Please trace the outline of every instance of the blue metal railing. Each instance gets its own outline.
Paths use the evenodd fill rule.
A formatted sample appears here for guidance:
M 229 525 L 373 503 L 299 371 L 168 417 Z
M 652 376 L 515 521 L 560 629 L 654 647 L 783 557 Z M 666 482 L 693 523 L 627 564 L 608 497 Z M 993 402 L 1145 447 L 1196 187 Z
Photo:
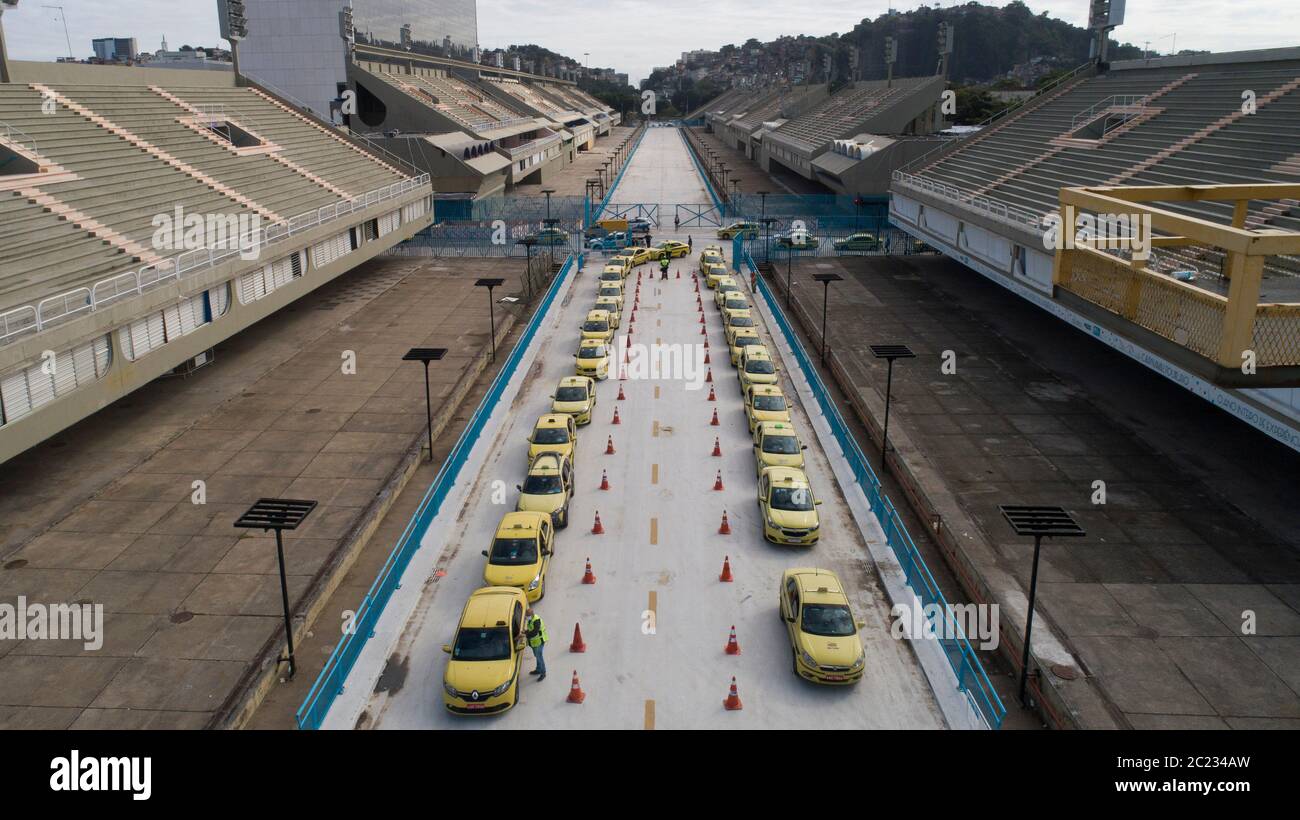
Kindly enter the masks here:
M 888 544 L 898 560 L 910 587 L 925 606 L 935 605 L 943 615 L 943 623 L 930 622 L 936 629 L 936 636 L 956 676 L 958 688 L 991 728 L 999 728 L 1007 712 L 990 681 L 953 610 L 940 589 L 891 500 L 883 491 L 879 480 L 846 424 L 813 363 L 802 346 L 764 278 L 756 276 L 759 291 L 785 340 L 790 347 L 832 432 L 852 471 L 856 482 L 881 524 Z M 756 266 L 747 249 L 740 252 L 751 273 L 756 273 Z M 736 248 L 744 248 L 738 241 Z
M 350 630 L 335 648 L 296 714 L 297 725 L 302 729 L 319 729 L 334 701 L 343 690 L 346 679 L 365 645 L 374 634 L 373 630 L 393 592 L 398 589 L 403 575 L 431 522 L 439 513 L 471 451 L 559 292 L 562 284 L 573 265 L 582 266 L 582 254 L 570 255 L 553 281 L 486 394 L 440 469 L 417 509 L 358 608 Z

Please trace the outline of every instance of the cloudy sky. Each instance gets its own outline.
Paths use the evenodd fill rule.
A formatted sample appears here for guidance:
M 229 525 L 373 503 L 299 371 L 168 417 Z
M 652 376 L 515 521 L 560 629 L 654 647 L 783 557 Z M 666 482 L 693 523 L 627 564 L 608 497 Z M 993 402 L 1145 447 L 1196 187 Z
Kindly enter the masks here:
M 825 34 L 848 31 L 862 17 L 875 17 L 889 7 L 888 0 L 821 0 L 815 3 L 782 0 L 608 0 L 556 4 L 550 0 L 478 0 L 479 44 L 488 49 L 530 41 L 579 60 L 589 51 L 589 64 L 629 72 L 634 82 L 645 77 L 653 66 L 668 64 L 685 51 L 743 42 L 751 36 L 766 41 L 783 34 Z M 1129 0 L 1126 24 L 1117 30 L 1117 39 L 1140 45 L 1149 40 L 1153 50 L 1168 51 L 1175 41 L 1178 47 L 1222 51 L 1300 45 L 1295 24 L 1296 0 Z M 74 56 L 89 57 L 91 38 L 105 36 L 135 36 L 142 50 L 156 50 L 164 34 L 173 50 L 183 44 L 218 44 L 215 0 L 128 0 L 122 4 L 95 0 L 52 0 L 63 7 Z M 3 14 L 7 46 L 12 59 L 51 60 L 69 53 L 60 13 L 36 0 L 21 0 L 18 9 Z M 1088 0 L 1027 0 L 1031 9 L 1081 25 L 1086 22 Z M 925 4 L 911 0 L 895 0 L 895 8 L 906 9 Z M 957 5 L 951 0 L 939 0 L 929 5 Z

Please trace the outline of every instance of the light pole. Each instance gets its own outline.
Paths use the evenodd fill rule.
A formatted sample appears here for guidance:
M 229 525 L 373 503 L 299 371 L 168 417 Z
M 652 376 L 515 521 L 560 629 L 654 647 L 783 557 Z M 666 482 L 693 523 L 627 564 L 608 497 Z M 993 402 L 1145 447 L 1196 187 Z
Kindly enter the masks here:
M 517 244 L 521 244 L 525 246 L 526 250 L 526 266 L 525 273 L 526 299 L 531 303 L 531 248 L 537 243 L 534 238 L 526 237 L 517 241 Z
M 429 453 L 429 459 L 432 463 L 432 434 L 431 411 L 431 399 L 429 379 L 429 363 L 433 361 L 440 361 L 445 355 L 447 350 L 443 348 L 412 348 L 401 358 L 405 361 L 418 361 L 424 364 L 424 374 L 426 401 L 426 416 Z
M 283 610 L 288 653 L 286 658 L 279 658 L 279 664 L 287 661 L 289 668 L 288 680 L 292 680 L 296 672 L 296 665 L 283 545 L 282 534 L 283 530 L 295 530 L 317 505 L 316 500 L 304 500 L 261 498 L 234 523 L 235 528 L 270 530 L 275 530 Z
M 765 190 L 757 192 L 761 199 L 761 207 L 760 218 L 765 220 L 766 214 L 766 198 L 770 192 Z M 766 245 L 766 233 L 765 235 L 765 257 L 768 251 Z
M 887 466 L 888 430 L 892 389 L 892 370 L 895 359 L 906 358 L 914 358 L 915 354 L 908 346 L 899 344 L 887 344 L 885 345 L 870 345 L 870 352 L 877 358 L 886 359 L 888 366 L 884 424 L 882 434 L 881 457 L 880 467 L 882 476 Z
M 495 337 L 494 304 L 492 293 L 494 288 L 503 284 L 505 280 L 502 278 L 481 278 L 475 281 L 475 286 L 483 287 L 487 288 L 489 296 L 490 328 L 491 356 L 491 362 L 495 364 Z
M 1019 699 L 1022 705 L 1026 705 L 1026 689 L 1031 646 L 1031 639 L 1041 542 L 1044 537 L 1084 537 L 1086 533 L 1063 508 L 1056 506 L 1037 506 L 999 505 L 999 509 L 1016 534 L 1035 538 L 1022 658 L 1022 665 L 1019 683 Z
M 43 5 L 42 8 L 52 9 L 58 11 L 61 19 L 65 34 L 65 40 L 67 44 L 69 60 L 74 60 L 73 51 L 70 42 L 66 19 L 66 15 L 62 6 L 58 5 Z
M 823 309 L 821 337 L 821 360 L 823 365 L 825 365 L 827 345 L 827 313 L 829 284 L 833 282 L 842 281 L 842 277 L 838 274 L 831 272 L 821 272 L 812 274 L 813 279 L 822 283 L 824 287 Z
M 770 255 L 770 242 L 769 237 L 771 224 L 776 221 L 774 218 L 763 218 L 762 223 L 764 231 L 764 260 L 775 267 Z M 787 291 L 787 297 L 789 296 Z

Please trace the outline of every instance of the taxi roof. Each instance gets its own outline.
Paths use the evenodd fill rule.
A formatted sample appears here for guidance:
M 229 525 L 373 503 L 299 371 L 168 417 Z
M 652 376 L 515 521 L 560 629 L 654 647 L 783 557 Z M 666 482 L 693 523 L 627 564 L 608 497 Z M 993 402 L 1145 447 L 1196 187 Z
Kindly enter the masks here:
M 770 353 L 764 345 L 751 345 L 746 348 L 742 355 L 746 357 L 747 360 L 752 359 L 761 359 L 765 358 L 771 360 L 772 358 Z
M 801 592 L 808 596 L 817 594 L 831 596 L 838 601 L 845 598 L 842 584 L 834 572 L 822 569 L 807 567 L 788 570 L 787 574 L 795 579 Z
M 540 416 L 535 427 L 567 427 L 572 417 L 566 414 L 545 414 Z
M 503 626 L 509 623 L 513 605 L 524 597 L 523 591 L 513 587 L 483 587 L 473 592 L 466 603 L 460 623 L 460 627 L 478 628 L 494 626 Z
M 594 347 L 598 346 L 603 347 L 607 344 L 602 339 L 582 339 L 580 342 L 580 347 Z
M 538 532 L 543 518 L 550 517 L 542 512 L 509 512 L 503 516 L 497 528 L 496 537 L 514 537 L 534 535 Z
M 749 388 L 754 395 L 779 395 L 783 396 L 782 390 L 777 385 L 771 384 L 754 384 Z
M 758 333 L 756 328 L 748 327 L 739 327 L 741 328 L 736 328 L 734 338 L 758 338 Z
M 587 317 L 588 320 L 592 320 L 607 319 L 609 315 L 609 311 L 598 309 L 593 309 L 588 312 Z
M 762 473 L 767 476 L 772 486 L 803 488 L 809 487 L 809 483 L 806 475 L 803 470 L 794 467 L 772 466 L 764 469 Z
M 593 379 L 587 376 L 582 376 L 574 375 L 560 378 L 559 386 L 564 387 L 574 387 L 572 386 L 588 387 L 593 383 Z
M 791 422 L 778 421 L 763 421 L 758 424 L 759 430 L 765 434 L 798 436 Z
M 544 451 L 536 456 L 533 460 L 528 471 L 528 475 L 546 475 L 558 473 L 563 458 L 560 454 L 553 451 Z

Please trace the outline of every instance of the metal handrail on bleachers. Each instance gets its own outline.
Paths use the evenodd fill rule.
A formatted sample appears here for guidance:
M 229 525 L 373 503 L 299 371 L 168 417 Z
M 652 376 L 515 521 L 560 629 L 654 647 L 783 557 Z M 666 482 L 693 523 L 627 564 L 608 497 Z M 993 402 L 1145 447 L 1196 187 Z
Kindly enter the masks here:
M 1095 103 L 1087 109 L 1075 115 L 1071 121 L 1070 131 L 1072 132 L 1078 129 L 1081 123 L 1086 123 L 1097 118 L 1100 112 L 1110 108 L 1139 109 L 1144 108 L 1143 104 L 1146 99 L 1147 95 L 1129 94 L 1131 95 L 1112 95 Z
M 1042 228 L 1042 216 L 995 199 L 965 192 L 953 185 L 929 178 L 897 170 L 892 173 L 892 181 L 897 184 L 912 188 L 982 212 L 994 218 L 1017 226 L 1030 228 L 1036 230 Z
M 17 145 L 28 150 L 34 155 L 38 155 L 37 144 L 35 139 L 21 130 L 5 123 L 0 122 L 0 133 L 9 144 L 13 145 Z
M 398 197 L 429 183 L 430 177 L 427 173 L 378 188 L 353 198 L 302 213 L 286 221 L 245 233 L 222 248 L 209 247 L 187 251 L 159 262 L 102 279 L 90 286 L 84 286 L 0 313 L 0 346 L 23 336 L 43 331 L 82 314 L 93 312 L 127 297 L 143 294 L 163 283 L 180 279 L 255 250 L 259 260 L 265 249 L 307 229 L 322 225 L 384 201 Z

